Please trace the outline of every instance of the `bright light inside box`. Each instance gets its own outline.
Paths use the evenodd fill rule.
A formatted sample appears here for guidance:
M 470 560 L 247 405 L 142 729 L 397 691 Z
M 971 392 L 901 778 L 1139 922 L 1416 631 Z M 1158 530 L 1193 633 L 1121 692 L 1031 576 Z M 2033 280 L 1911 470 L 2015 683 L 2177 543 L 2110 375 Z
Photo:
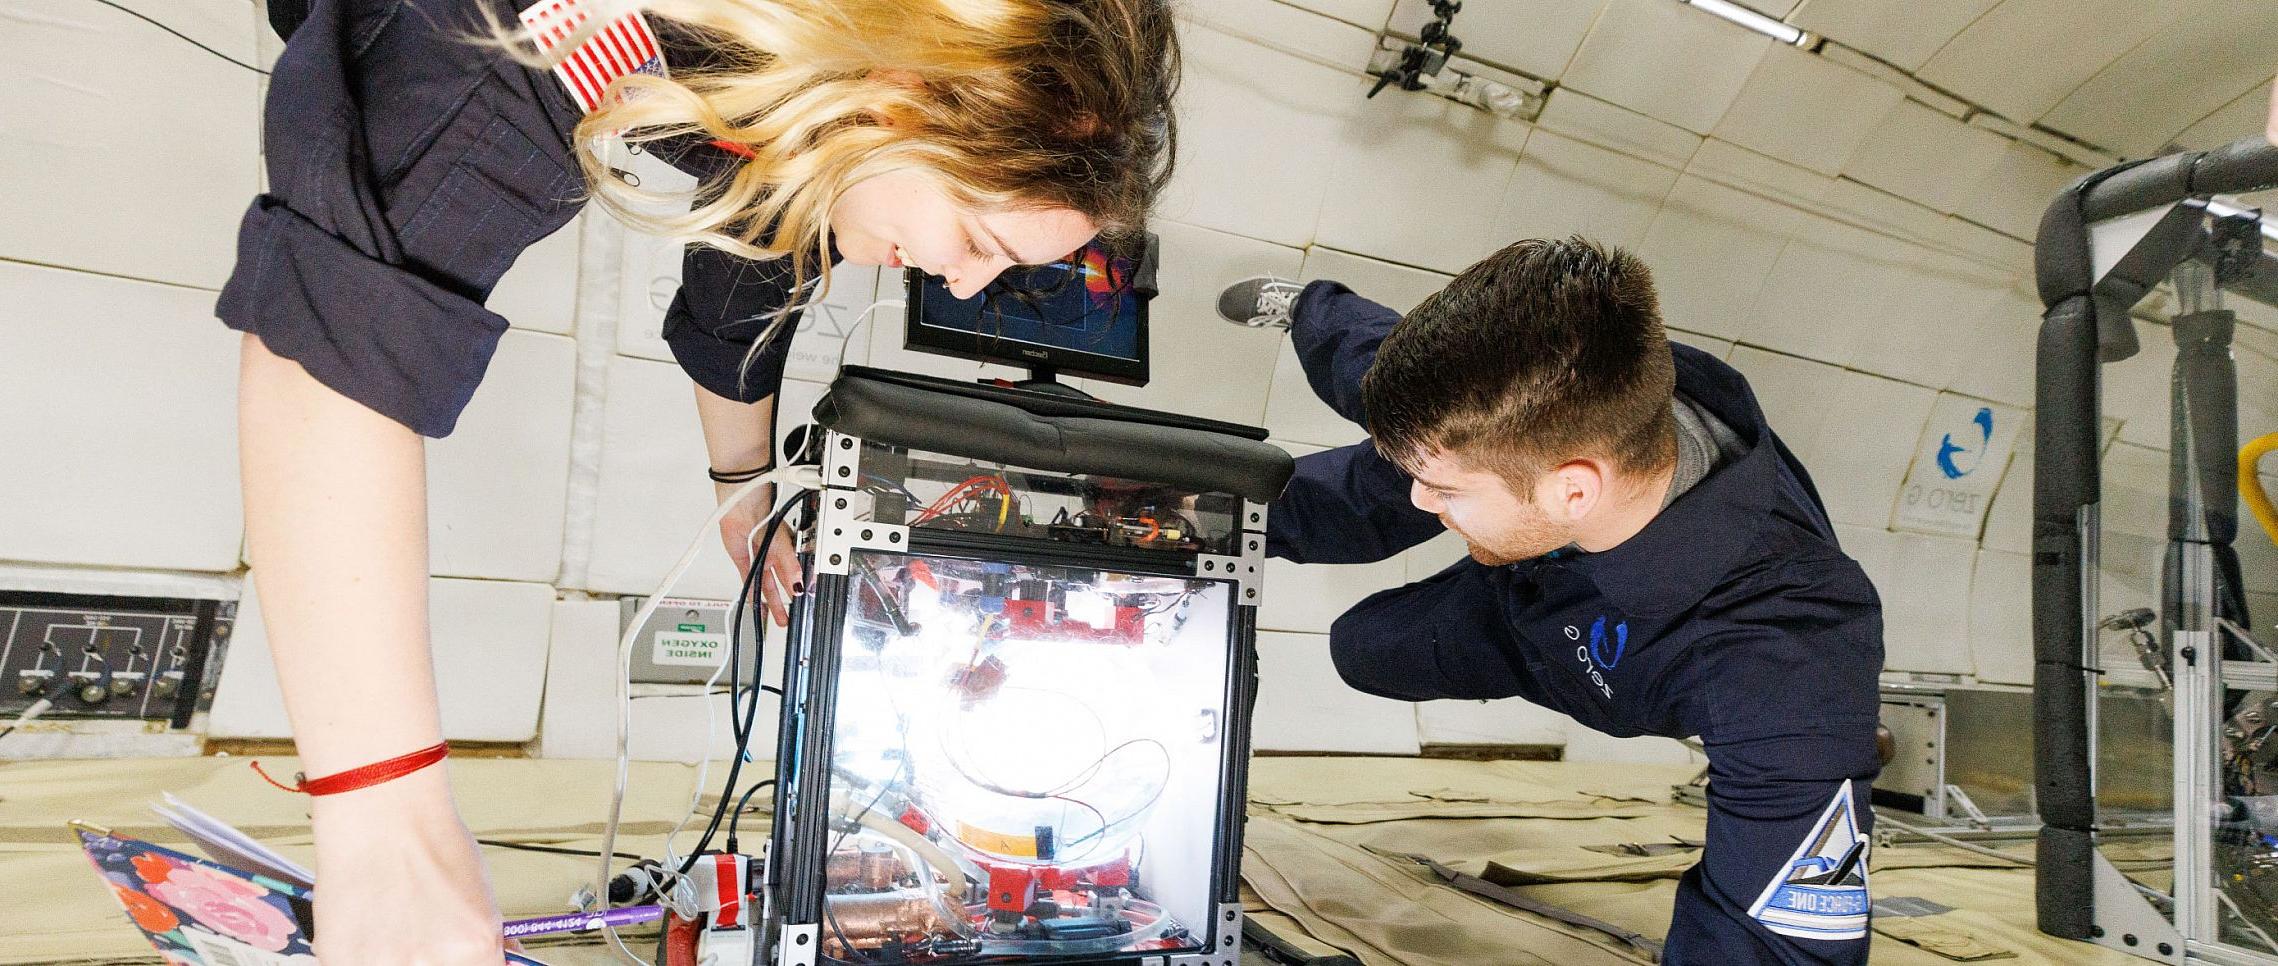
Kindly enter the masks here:
M 1203 945 L 1183 924 L 1206 924 L 1212 915 L 1213 848 L 1222 799 L 1220 742 L 1230 650 L 1230 585 L 1216 581 L 864 552 L 857 557 L 834 732 L 834 823 L 825 885 L 825 952 L 841 962 L 950 963 L 1007 955 L 1042 960 L 1120 952 L 1190 949 Z

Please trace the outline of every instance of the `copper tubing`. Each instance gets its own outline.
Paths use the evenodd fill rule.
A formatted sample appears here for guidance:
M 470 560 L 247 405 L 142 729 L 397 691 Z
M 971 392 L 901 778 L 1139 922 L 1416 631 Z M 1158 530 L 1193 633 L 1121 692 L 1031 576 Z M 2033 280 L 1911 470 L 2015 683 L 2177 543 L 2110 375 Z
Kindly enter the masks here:
M 854 888 L 870 892 L 883 892 L 894 888 L 895 883 L 909 875 L 908 867 L 900 855 L 889 849 L 876 850 L 845 850 L 831 854 L 827 859 L 826 880 L 830 888 L 841 889 Z
M 862 894 L 833 894 L 825 896 L 827 922 L 835 921 L 835 928 L 824 929 L 826 954 L 839 946 L 838 934 L 842 932 L 856 949 L 873 949 L 885 945 L 889 940 L 931 936 L 947 938 L 955 935 L 941 917 L 938 909 L 925 893 L 917 890 L 898 890 L 889 892 Z M 844 949 L 833 954 L 843 959 Z

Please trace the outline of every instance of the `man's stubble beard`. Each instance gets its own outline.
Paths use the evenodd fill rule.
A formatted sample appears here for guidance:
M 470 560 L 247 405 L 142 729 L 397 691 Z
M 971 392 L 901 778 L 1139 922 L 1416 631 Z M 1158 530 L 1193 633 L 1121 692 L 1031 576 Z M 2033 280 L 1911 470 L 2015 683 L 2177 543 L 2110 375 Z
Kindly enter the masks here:
M 1511 536 L 1520 546 L 1498 548 L 1485 545 L 1472 535 L 1458 528 L 1446 514 L 1438 514 L 1444 527 L 1464 540 L 1468 555 L 1475 561 L 1485 566 L 1496 567 L 1510 565 L 1541 556 L 1571 543 L 1572 537 L 1556 532 L 1547 519 L 1538 517 L 1522 521 L 1517 528 L 1519 532 Z

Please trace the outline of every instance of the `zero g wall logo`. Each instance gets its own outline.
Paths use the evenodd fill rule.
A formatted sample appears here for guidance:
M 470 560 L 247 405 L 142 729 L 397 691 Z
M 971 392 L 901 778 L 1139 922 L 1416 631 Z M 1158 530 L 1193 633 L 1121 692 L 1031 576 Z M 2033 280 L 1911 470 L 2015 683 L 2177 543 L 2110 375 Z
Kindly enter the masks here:
M 1976 470 L 1982 463 L 1987 444 L 1991 441 L 1995 418 L 1990 407 L 1980 407 L 1971 421 L 1978 431 L 1975 440 L 1966 445 L 1955 442 L 1953 433 L 1945 433 L 1935 459 L 1937 466 L 1948 480 L 1959 479 Z
M 1604 678 L 1604 672 L 1613 670 L 1619 665 L 1626 651 L 1628 632 L 1626 621 L 1614 623 L 1609 633 L 1607 617 L 1601 616 L 1592 623 L 1588 643 L 1581 643 L 1582 633 L 1576 625 L 1568 625 L 1563 629 L 1567 639 L 1576 642 L 1575 657 L 1589 680 L 1607 698 L 1613 698 L 1613 690 Z
M 1999 486 L 2023 415 L 2017 411 L 1960 396 L 1940 395 L 1920 436 L 1913 464 L 1894 504 L 1892 525 L 1898 529 L 1934 534 L 1975 537 L 1981 532 L 1987 512 Z

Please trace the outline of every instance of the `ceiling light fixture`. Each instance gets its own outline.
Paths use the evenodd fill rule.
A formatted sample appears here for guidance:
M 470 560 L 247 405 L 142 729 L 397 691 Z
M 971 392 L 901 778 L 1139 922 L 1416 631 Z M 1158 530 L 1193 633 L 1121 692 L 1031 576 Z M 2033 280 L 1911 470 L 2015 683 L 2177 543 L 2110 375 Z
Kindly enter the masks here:
M 1802 47 L 1808 46 L 1813 36 L 1800 29 L 1727 0 L 1679 0 L 1733 23 L 1791 45 Z

